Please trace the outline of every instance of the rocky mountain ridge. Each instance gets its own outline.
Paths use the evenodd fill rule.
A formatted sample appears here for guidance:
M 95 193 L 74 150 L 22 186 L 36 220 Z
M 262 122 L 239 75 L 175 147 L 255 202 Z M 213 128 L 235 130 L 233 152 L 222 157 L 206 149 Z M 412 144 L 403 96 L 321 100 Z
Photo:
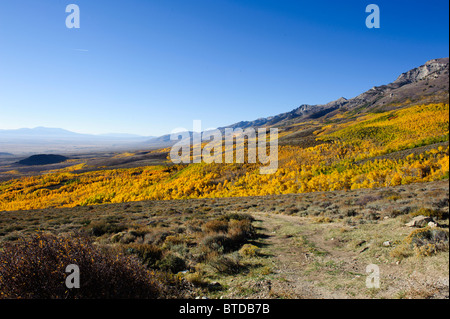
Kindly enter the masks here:
M 293 124 L 304 120 L 320 118 L 341 109 L 346 110 L 352 110 L 356 112 L 375 111 L 386 111 L 411 102 L 423 100 L 427 102 L 444 102 L 448 103 L 449 95 L 449 58 L 442 58 L 428 61 L 423 65 L 401 74 L 396 81 L 386 85 L 375 87 L 353 98 L 349 99 L 342 97 L 329 103 L 322 105 L 301 105 L 292 111 L 265 118 L 261 118 L 254 121 L 243 121 L 221 128 L 243 128 L 267 126 L 280 126 Z

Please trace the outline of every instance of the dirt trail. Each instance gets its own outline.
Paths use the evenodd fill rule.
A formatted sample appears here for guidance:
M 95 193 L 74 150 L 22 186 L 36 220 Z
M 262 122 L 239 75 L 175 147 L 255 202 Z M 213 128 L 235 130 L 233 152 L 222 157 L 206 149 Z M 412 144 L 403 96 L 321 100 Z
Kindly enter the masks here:
M 265 213 L 254 213 L 253 215 L 257 221 L 262 237 L 261 243 L 266 247 L 268 254 L 272 256 L 274 264 L 273 263 L 274 278 L 271 282 L 272 293 L 281 297 L 303 299 L 338 299 L 349 298 L 346 294 L 328 290 L 328 289 L 320 285 L 321 277 L 310 270 L 310 266 L 316 261 L 317 257 L 308 249 L 303 244 L 299 243 L 299 238 L 303 236 L 307 237 L 310 245 L 314 245 L 315 249 L 319 252 L 323 251 L 320 234 L 314 233 L 302 232 L 303 221 L 299 217 L 280 215 L 269 215 Z
M 399 263 L 392 261 L 383 260 L 376 251 L 377 247 L 374 243 L 369 243 L 369 233 L 363 233 L 362 238 L 355 237 L 358 243 L 354 246 L 335 238 L 330 235 L 330 230 L 337 230 L 343 226 L 338 223 L 328 224 L 312 223 L 311 219 L 296 216 L 262 213 L 252 213 L 261 238 L 259 240 L 263 251 L 269 258 L 272 264 L 273 273 L 270 277 L 270 284 L 268 297 L 279 298 L 314 299 L 346 299 L 391 298 L 401 297 L 410 298 L 448 298 L 448 280 L 441 268 L 433 266 L 437 261 L 429 257 L 428 262 L 410 260 L 406 262 Z M 370 263 L 379 266 L 381 277 L 381 289 L 369 289 L 366 285 L 367 275 L 366 268 Z M 379 234 L 383 228 L 376 223 L 371 231 Z M 267 297 L 267 293 L 258 295 L 257 297 Z M 420 267 L 416 267 L 420 262 L 424 264 Z

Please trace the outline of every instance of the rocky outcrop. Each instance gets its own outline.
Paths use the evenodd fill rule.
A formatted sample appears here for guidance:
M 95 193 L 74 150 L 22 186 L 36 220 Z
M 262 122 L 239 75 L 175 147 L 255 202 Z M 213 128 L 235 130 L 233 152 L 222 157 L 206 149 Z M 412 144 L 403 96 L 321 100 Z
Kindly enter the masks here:
M 400 75 L 397 80 L 392 83 L 397 84 L 403 85 L 416 82 L 423 80 L 435 79 L 441 76 L 444 71 L 449 69 L 449 58 L 444 58 L 440 59 L 434 59 L 429 61 L 424 65 L 409 71 Z
M 415 217 L 408 223 L 404 225 L 410 227 L 417 227 L 419 228 L 428 226 L 431 222 L 432 223 L 437 225 L 431 217 L 427 217 L 422 215 Z M 435 225 L 434 227 L 436 227 Z

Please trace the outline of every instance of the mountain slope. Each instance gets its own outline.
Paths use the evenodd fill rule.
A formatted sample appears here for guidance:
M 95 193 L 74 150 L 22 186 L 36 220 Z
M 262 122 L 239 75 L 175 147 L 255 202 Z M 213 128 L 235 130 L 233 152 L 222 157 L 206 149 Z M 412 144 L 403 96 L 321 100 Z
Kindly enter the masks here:
M 316 119 L 322 118 L 331 113 L 338 110 L 359 112 L 376 111 L 387 111 L 412 102 L 423 101 L 436 103 L 441 102 L 448 103 L 449 95 L 449 58 L 429 60 L 423 65 L 402 74 L 392 83 L 376 87 L 353 98 L 348 100 L 342 97 L 337 100 L 324 105 L 302 105 L 292 111 L 273 116 L 252 121 L 243 121 L 221 128 L 242 128 L 268 126 L 280 127 L 301 122 L 305 120 Z
M 349 113 L 355 115 L 370 112 L 384 112 L 409 106 L 420 103 L 448 103 L 449 97 L 449 58 L 442 58 L 428 61 L 423 65 L 403 73 L 392 83 L 373 88 L 351 99 L 341 98 L 323 105 L 310 105 L 304 104 L 291 111 L 272 116 L 251 121 L 243 121 L 219 128 L 223 133 L 226 128 L 238 129 L 269 127 L 277 127 L 282 134 L 280 138 L 280 144 L 286 144 L 308 146 L 315 146 L 317 142 L 313 133 L 322 124 L 330 118 L 340 113 Z M 170 140 L 170 133 L 147 141 L 144 143 L 153 147 L 167 147 L 176 143 Z M 297 126 L 301 123 L 310 122 L 315 119 L 319 125 L 312 124 L 306 127 Z

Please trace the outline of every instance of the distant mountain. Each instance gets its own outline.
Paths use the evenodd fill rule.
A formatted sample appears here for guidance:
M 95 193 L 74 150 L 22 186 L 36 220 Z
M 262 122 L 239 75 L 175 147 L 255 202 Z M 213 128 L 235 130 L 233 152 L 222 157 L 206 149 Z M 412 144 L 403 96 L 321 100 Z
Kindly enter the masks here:
M 130 134 L 118 133 L 114 133 L 102 134 L 98 135 L 77 133 L 69 131 L 64 129 L 58 128 L 37 127 L 35 128 L 25 128 L 10 130 L 0 130 L 0 138 L 27 139 L 46 139 L 69 140 L 91 140 L 132 139 L 136 140 L 141 139 L 146 139 L 153 138 L 150 136 L 143 136 Z
M 36 153 L 52 153 L 73 152 L 95 150 L 112 150 L 134 148 L 139 148 L 144 141 L 153 137 L 147 137 L 128 134 L 113 133 L 100 135 L 82 134 L 73 132 L 59 128 L 35 127 L 37 128 L 24 128 L 12 130 L 0 130 L 0 152 L 7 153 L 23 154 Z
M 10 130 L 0 130 L 0 137 L 18 137 L 16 138 L 24 137 L 28 138 L 29 137 L 34 137 L 32 138 L 41 137 L 73 137 L 90 136 L 88 135 L 76 133 L 62 129 L 58 128 L 35 127 L 37 128 L 25 128 Z
M 97 136 L 105 137 L 116 138 L 135 139 L 145 139 L 154 138 L 154 136 L 144 136 L 132 134 L 122 133 L 109 133 L 105 134 L 101 134 Z

